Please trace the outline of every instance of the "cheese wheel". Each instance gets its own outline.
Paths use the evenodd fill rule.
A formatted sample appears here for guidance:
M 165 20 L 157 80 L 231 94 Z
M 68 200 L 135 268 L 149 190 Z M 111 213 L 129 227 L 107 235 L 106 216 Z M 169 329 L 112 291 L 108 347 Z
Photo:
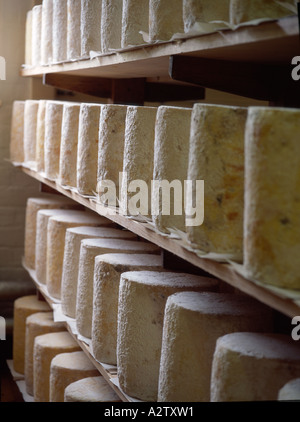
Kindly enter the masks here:
M 245 331 L 268 331 L 272 329 L 272 311 L 264 305 L 245 295 L 226 293 L 210 293 L 186 292 L 174 295 L 168 299 L 165 310 L 160 368 L 159 380 L 158 401 L 178 401 L 205 402 L 210 400 L 210 385 L 212 362 L 217 339 L 221 336 L 230 332 Z
M 119 293 L 118 322 L 117 353 L 118 378 L 121 389 L 128 395 L 144 401 L 157 401 L 161 348 L 165 305 L 168 297 L 172 294 L 181 291 L 216 291 L 219 283 L 214 279 L 182 273 L 146 271 L 134 271 L 121 274 Z
M 34 343 L 34 350 L 33 354 L 34 364 L 34 376 L 33 380 L 34 402 L 49 402 L 50 396 L 50 368 L 52 360 L 56 355 L 64 353 L 69 353 L 81 350 L 79 346 L 68 331 L 63 332 L 59 332 L 43 334 L 36 337 Z
M 107 224 L 107 219 L 91 212 L 71 210 L 67 214 L 50 217 L 48 221 L 47 232 L 47 260 L 46 283 L 49 294 L 56 299 L 61 299 L 61 279 L 62 275 L 65 240 L 65 234 L 67 228 L 82 226 L 101 226 Z
M 171 39 L 175 33 L 184 33 L 183 14 L 183 7 L 182 0 L 149 0 L 149 38 L 150 42 L 159 41 L 167 41 Z
M 292 340 L 290 336 L 281 334 L 277 334 L 245 332 L 237 333 L 228 334 L 219 338 L 216 344 L 213 361 L 211 384 L 211 402 L 248 401 L 268 401 L 277 400 L 279 390 L 290 380 L 300 375 L 300 365 L 299 356 L 300 348 L 298 344 Z
M 296 378 L 289 381 L 279 390 L 278 395 L 278 400 L 281 401 L 299 401 L 300 399 L 300 378 Z
M 121 49 L 121 41 L 122 19 L 122 14 L 123 0 L 102 0 L 101 30 L 101 49 L 102 53 L 109 53 L 113 49 Z
M 197 24 L 209 23 L 215 21 L 220 21 L 229 22 L 230 0 L 183 0 L 183 12 L 184 32 L 187 33 L 194 29 L 197 29 Z
M 32 65 L 32 10 L 29 10 L 26 15 L 25 32 L 25 65 L 30 66 Z
M 78 136 L 77 171 L 77 188 L 79 193 L 85 195 L 94 195 L 96 191 L 97 179 L 98 146 L 99 142 L 99 123 L 101 111 L 101 105 L 83 103 L 80 108 Z
M 61 288 L 61 304 L 63 313 L 70 317 L 75 318 L 76 314 L 76 308 L 77 286 L 79 263 L 80 246 L 83 239 L 104 238 L 137 239 L 136 235 L 129 231 L 108 227 L 79 227 L 75 228 L 71 228 L 66 230 L 64 255 Z
M 24 145 L 24 160 L 29 166 L 36 162 L 36 139 L 37 117 L 39 104 L 39 100 L 26 100 L 24 110 L 24 140 L 23 138 Z
M 82 58 L 89 57 L 90 51 L 101 51 L 101 21 L 102 1 L 86 0 L 81 0 L 81 54 Z
M 67 60 L 73 60 L 81 58 L 81 35 L 80 31 L 81 15 L 81 1 L 75 0 L 68 0 L 67 29 Z
M 13 334 L 13 362 L 14 370 L 20 374 L 24 374 L 25 356 L 25 344 L 26 322 L 26 318 L 30 315 L 34 313 L 41 312 L 49 312 L 51 309 L 47 302 L 38 300 L 36 295 L 29 295 L 18 298 L 14 302 L 14 306 L 13 317 L 14 321 Z
M 94 274 L 95 256 L 110 253 L 118 253 L 141 254 L 141 253 L 160 254 L 160 248 L 153 244 L 141 241 L 112 239 L 88 239 L 81 242 L 79 261 L 78 283 L 76 305 L 76 326 L 80 335 L 91 339 L 93 306 L 93 290 Z
M 117 329 L 118 307 L 119 289 L 120 277 L 123 272 L 134 271 L 163 271 L 162 257 L 148 254 L 115 254 L 112 253 L 99 256 L 95 258 L 94 275 L 94 287 L 91 345 L 93 356 L 100 362 L 115 365 L 117 364 L 117 357 L 116 353 L 117 345 Z
M 81 379 L 70 384 L 65 388 L 64 395 L 64 402 L 120 402 L 119 397 L 109 385 L 105 378 L 101 376 L 94 377 L 89 377 Z
M 59 172 L 58 181 L 60 184 L 72 187 L 76 187 L 77 183 L 77 154 L 78 138 L 79 122 L 80 104 L 65 103 L 63 107 L 62 123 L 61 136 L 60 155 Z
M 25 228 L 24 253 L 24 261 L 26 266 L 31 269 L 35 269 L 36 238 L 36 224 L 37 214 L 39 210 L 44 209 L 53 209 L 70 207 L 70 205 L 74 203 L 69 199 L 60 195 L 50 194 L 45 194 L 40 197 L 36 197 L 28 198 L 26 205 Z
M 45 175 L 48 179 L 52 180 L 56 180 L 59 175 L 60 151 L 61 140 L 62 120 L 64 103 L 59 101 L 52 101 L 48 100 L 46 105 L 45 116 L 45 134 L 44 149 L 45 171 Z
M 52 39 L 53 17 L 53 0 L 43 0 L 42 5 L 42 19 L 41 42 L 41 64 L 46 65 L 51 64 L 52 60 Z
M 120 192 L 120 209 L 123 214 L 137 215 L 139 213 L 146 215 L 151 216 L 151 183 L 153 176 L 154 141 L 155 135 L 155 127 L 157 107 L 135 106 L 128 106 L 125 124 L 125 138 L 123 162 L 123 170 L 122 183 Z M 141 188 L 138 194 L 131 192 L 131 186 L 136 191 L 138 186 L 137 181 L 142 181 L 142 186 L 145 186 L 145 193 Z
M 143 44 L 145 43 L 142 36 L 141 31 L 148 33 L 149 29 L 149 0 L 123 0 L 122 23 L 121 44 L 122 48 Z
M 12 162 L 22 163 L 24 160 L 24 145 L 23 141 L 24 131 L 24 115 L 25 101 L 13 101 L 12 112 L 11 129 L 10 136 L 10 158 Z
M 33 359 L 34 345 L 34 341 L 36 337 L 40 335 L 49 333 L 54 332 L 66 331 L 65 324 L 62 322 L 54 322 L 53 315 L 53 311 L 49 312 L 39 312 L 29 316 L 26 319 L 25 344 L 25 357 L 24 374 L 26 390 L 27 394 L 34 396 L 33 387 L 33 369 L 34 363 Z
M 68 209 L 80 210 L 84 209 L 78 204 L 70 202 L 70 204 L 67 203 L 62 205 L 60 209 L 42 209 L 37 212 L 36 223 L 36 230 L 35 265 L 36 277 L 39 283 L 46 284 L 47 260 L 47 233 L 48 221 L 50 217 L 57 216 L 66 213 Z
M 298 141 L 300 132 L 300 111 L 296 109 L 249 107 L 245 136 L 245 199 L 244 248 L 244 269 L 248 277 L 266 284 L 270 284 L 285 288 L 300 289 L 300 267 L 298 258 L 300 251 L 300 226 L 299 219 L 300 205 L 297 193 L 300 187 L 300 175 L 299 171 L 300 161 L 300 146 Z
M 97 192 L 99 192 L 100 187 L 107 180 L 114 183 L 116 190 L 117 198 L 119 198 L 118 192 L 119 188 L 119 180 L 123 167 L 124 138 L 125 136 L 125 123 L 127 106 L 110 104 L 108 105 L 103 105 L 100 119 L 99 140 L 98 165 L 97 174 Z M 102 202 L 101 193 L 99 197 L 100 202 Z M 109 205 L 117 206 L 116 202 Z M 115 197 L 111 199 L 115 201 Z
M 68 29 L 67 20 L 68 9 L 67 1 L 53 0 L 53 17 L 52 40 L 52 62 L 54 63 L 61 62 L 67 60 L 67 27 Z
M 156 228 L 160 231 L 165 233 L 169 233 L 169 228 L 175 228 L 185 232 L 184 193 L 184 182 L 187 178 L 190 128 L 192 110 L 187 108 L 166 106 L 159 106 L 157 112 L 156 125 L 155 129 L 154 162 L 153 178 L 154 182 L 167 182 L 166 187 L 162 189 L 161 198 L 157 188 L 152 190 L 152 218 Z M 172 191 L 169 186 L 174 186 L 174 194 Z
M 75 352 L 58 354 L 51 360 L 50 375 L 50 402 L 64 402 L 64 395 L 65 389 L 69 384 L 88 377 L 96 377 L 99 373 L 93 364 L 83 351 L 77 351 Z
M 36 141 L 36 157 L 37 167 L 36 167 L 38 172 L 43 172 L 45 167 L 44 151 L 45 135 L 45 117 L 46 105 L 47 101 L 45 100 L 40 100 L 38 109 L 37 118 Z
M 204 180 L 205 185 L 204 192 L 204 212 L 205 218 L 203 224 L 187 227 L 188 238 L 192 246 L 204 251 L 225 254 L 232 254 L 242 260 L 243 240 L 244 185 L 244 135 L 248 109 L 239 107 L 201 104 L 195 104 L 193 108 L 190 139 L 190 145 L 188 171 L 188 181 Z M 188 190 L 187 197 L 187 204 L 193 204 L 194 191 Z
M 42 5 L 37 5 L 33 7 L 32 12 L 32 46 L 31 50 L 32 56 L 32 65 L 35 66 L 39 66 L 41 63 L 41 42 L 42 20 Z
M 277 19 L 294 14 L 291 8 L 296 5 L 294 0 L 285 0 L 282 5 L 281 3 L 273 0 L 231 0 L 230 7 L 230 23 L 233 25 L 238 25 L 242 23 L 248 22 L 259 19 Z

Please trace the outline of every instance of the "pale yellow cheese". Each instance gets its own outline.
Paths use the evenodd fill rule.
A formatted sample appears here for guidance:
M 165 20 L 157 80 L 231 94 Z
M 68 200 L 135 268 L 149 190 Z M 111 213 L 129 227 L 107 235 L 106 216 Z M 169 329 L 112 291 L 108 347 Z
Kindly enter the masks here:
M 53 0 L 43 0 L 42 5 L 42 19 L 41 42 L 41 64 L 44 65 L 51 64 L 52 60 L 52 44 L 53 12 Z
M 25 65 L 30 66 L 32 65 L 32 10 L 29 10 L 26 15 L 25 34 Z
M 33 7 L 32 12 L 32 45 L 31 49 L 32 59 L 32 65 L 35 66 L 39 66 L 41 63 L 41 42 L 42 20 L 42 5 L 37 5 Z
M 299 401 L 300 399 L 300 378 L 296 378 L 289 381 L 279 390 L 278 395 L 278 400 L 281 401 Z
M 70 384 L 65 388 L 64 395 L 64 402 L 119 402 L 121 401 L 119 397 L 109 385 L 103 376 L 98 376 L 94 377 L 88 377 L 74 382 Z
M 102 53 L 108 53 L 112 50 L 121 48 L 121 41 L 122 19 L 122 14 L 123 0 L 102 0 L 101 30 L 101 49 Z
M 165 304 L 169 295 L 181 291 L 215 291 L 219 288 L 217 280 L 205 277 L 182 273 L 147 271 L 124 272 L 121 276 L 119 295 L 118 320 L 117 354 L 118 380 L 122 390 L 128 395 L 144 401 L 157 401 L 160 361 Z
M 84 58 L 89 57 L 90 51 L 101 51 L 101 23 L 102 1 L 88 0 L 81 0 L 81 57 Z
M 149 0 L 149 36 L 150 42 L 159 41 L 167 41 L 172 38 L 175 33 L 184 33 L 183 14 L 183 9 L 182 0 Z
M 81 58 L 81 34 L 80 30 L 81 18 L 81 1 L 75 0 L 67 0 L 68 4 L 67 25 L 67 60 L 73 60 Z
M 142 36 L 139 31 L 142 31 L 147 34 L 149 30 L 149 0 L 123 0 L 122 23 L 121 45 L 123 49 L 124 48 L 145 43 Z
M 13 335 L 13 362 L 14 370 L 20 374 L 24 374 L 25 356 L 25 344 L 26 322 L 26 318 L 30 315 L 34 313 L 41 312 L 49 312 L 51 309 L 47 302 L 45 301 L 38 300 L 36 295 L 30 295 L 28 296 L 24 296 L 15 300 L 14 303 L 14 311 L 13 316 L 14 320 Z
M 198 26 L 201 27 L 202 31 L 205 32 L 205 27 L 201 26 L 201 25 L 209 23 L 216 21 L 220 21 L 229 22 L 230 0 L 183 0 L 183 10 L 184 32 L 187 33 L 194 29 L 195 30 L 199 29 Z M 224 27 L 224 24 L 220 24 L 220 27 Z M 216 26 L 216 23 L 213 24 Z
M 26 100 L 24 110 L 24 136 L 23 140 L 24 144 L 24 162 L 30 166 L 36 162 L 36 139 L 37 117 L 39 104 L 39 100 Z
M 67 1 L 53 0 L 53 12 L 52 47 L 52 61 L 53 63 L 65 61 L 67 58 Z
M 24 131 L 24 113 L 25 101 L 13 101 L 12 114 L 11 126 L 10 141 L 10 157 L 11 161 L 18 163 L 22 163 L 24 160 L 24 145 L 23 141 Z
M 38 172 L 43 172 L 45 167 L 44 153 L 45 131 L 45 118 L 46 104 L 46 100 L 40 100 L 38 110 L 37 117 L 36 140 L 36 157 L 37 167 L 36 167 Z

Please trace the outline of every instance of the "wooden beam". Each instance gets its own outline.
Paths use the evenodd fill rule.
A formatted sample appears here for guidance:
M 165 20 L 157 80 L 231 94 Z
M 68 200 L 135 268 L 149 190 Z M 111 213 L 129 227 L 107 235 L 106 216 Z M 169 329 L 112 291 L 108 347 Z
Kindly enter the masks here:
M 201 100 L 205 98 L 205 89 L 201 87 L 193 85 L 178 85 L 170 83 L 163 83 L 147 82 L 145 88 L 145 101 L 152 102 L 176 101 L 197 100 Z
M 114 104 L 143 105 L 144 105 L 145 93 L 145 84 L 146 80 L 143 78 L 138 78 L 134 79 L 112 79 L 111 96 L 111 102 Z

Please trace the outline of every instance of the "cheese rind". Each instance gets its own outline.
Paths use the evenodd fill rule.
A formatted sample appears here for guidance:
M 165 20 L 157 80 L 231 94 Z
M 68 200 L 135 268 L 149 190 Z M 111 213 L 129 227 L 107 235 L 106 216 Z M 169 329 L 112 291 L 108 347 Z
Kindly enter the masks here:
M 53 0 L 53 18 L 52 41 L 52 62 L 55 63 L 65 61 L 67 60 L 67 16 L 68 12 L 67 5 L 67 1 Z
M 84 58 L 89 57 L 90 51 L 101 51 L 101 23 L 102 1 L 86 0 L 81 0 L 81 57 Z
M 270 309 L 246 295 L 226 293 L 213 293 L 182 292 L 169 297 L 165 308 L 159 380 L 158 401 L 182 401 L 205 402 L 210 400 L 210 384 L 213 358 L 216 342 L 219 337 L 230 332 L 245 331 L 263 332 L 272 330 L 272 313 Z
M 117 348 L 117 330 L 118 308 L 119 289 L 120 277 L 123 272 L 144 270 L 142 271 L 163 271 L 162 258 L 161 256 L 145 254 L 110 253 L 95 257 L 94 274 L 93 313 L 92 320 L 91 349 L 96 360 L 108 364 L 117 365 L 117 359 L 116 350 Z
M 121 388 L 126 394 L 144 401 L 157 401 L 161 348 L 165 304 L 168 297 L 178 291 L 216 291 L 219 283 L 214 279 L 189 274 L 179 273 L 147 271 L 134 271 L 121 274 L 119 294 L 118 321 L 117 354 L 118 380 Z
M 23 138 L 24 145 L 24 162 L 30 165 L 36 162 L 36 138 L 37 118 L 39 103 L 39 101 L 35 100 L 26 100 L 24 110 L 24 140 Z
M 24 115 L 25 101 L 13 101 L 12 114 L 10 144 L 10 158 L 12 162 L 22 163 L 24 160 L 24 145 L 23 141 L 24 131 Z
M 107 381 L 101 376 L 94 377 L 90 377 L 81 379 L 70 384 L 65 388 L 64 397 L 64 402 L 120 402 L 119 397 L 109 385 Z
M 277 400 L 278 392 L 286 383 L 300 374 L 299 345 L 290 338 L 290 336 L 281 334 L 269 334 L 247 332 L 231 333 L 219 338 L 217 341 L 213 361 L 211 384 L 211 402 L 248 401 L 268 401 Z
M 289 381 L 279 390 L 278 395 L 278 401 L 287 401 L 285 400 L 291 401 L 295 400 L 299 401 L 300 399 L 300 378 L 296 378 Z
M 184 33 L 183 14 L 183 9 L 182 0 L 149 0 L 149 36 L 150 42 L 159 41 L 168 41 L 177 33 Z
M 32 46 L 31 50 L 32 56 L 32 65 L 35 66 L 39 66 L 41 62 L 41 42 L 42 20 L 42 5 L 37 5 L 33 7 L 32 12 Z
M 25 35 L 25 65 L 30 66 L 32 65 L 32 10 L 29 10 L 26 15 Z
M 45 139 L 45 122 L 46 100 L 40 100 L 38 110 L 37 117 L 36 140 L 36 153 L 37 171 L 39 172 L 43 172 L 45 167 L 44 149 Z
M 121 45 L 123 49 L 124 48 L 145 43 L 142 36 L 139 31 L 142 31 L 148 34 L 149 26 L 149 0 L 123 0 L 122 23 Z
M 67 60 L 73 60 L 81 58 L 81 35 L 80 31 L 81 15 L 81 1 L 75 0 L 67 0 L 68 2 L 67 28 Z
M 122 18 L 122 12 L 123 0 L 102 0 L 101 30 L 101 49 L 102 53 L 106 53 L 112 50 L 121 48 L 121 40 Z
M 53 16 L 53 0 L 43 0 L 42 5 L 42 21 L 41 44 L 41 64 L 44 65 L 50 64 L 52 61 L 52 38 Z
M 214 21 L 220 21 L 229 22 L 229 16 L 230 0 L 183 0 L 183 10 L 184 32 L 187 33 L 194 29 L 197 29 L 197 24 L 210 23 Z M 214 22 L 214 26 L 216 25 Z

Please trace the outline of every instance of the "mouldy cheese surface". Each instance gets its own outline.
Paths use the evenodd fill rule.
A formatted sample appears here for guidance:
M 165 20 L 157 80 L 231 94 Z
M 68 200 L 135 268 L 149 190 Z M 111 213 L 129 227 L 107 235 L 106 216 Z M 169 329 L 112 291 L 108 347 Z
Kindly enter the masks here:
M 183 7 L 182 0 L 149 0 L 149 36 L 150 42 L 159 41 L 167 41 L 171 39 L 174 34 L 184 32 L 183 18 Z
M 51 64 L 52 60 L 52 38 L 53 16 L 53 0 L 43 0 L 42 5 L 42 21 L 41 44 L 41 64 L 44 65 Z
M 65 240 L 65 233 L 67 228 L 82 226 L 101 226 L 107 224 L 107 219 L 93 213 L 85 211 L 70 210 L 67 214 L 50 217 L 48 221 L 47 232 L 47 262 L 46 283 L 49 294 L 55 298 L 60 299 L 61 297 L 61 279 L 62 275 Z
M 230 0 L 183 0 L 183 10 L 184 32 L 187 33 L 193 29 L 197 29 L 197 24 L 209 23 L 213 21 L 222 21 L 229 22 Z
M 300 375 L 300 362 L 299 358 L 300 350 L 299 344 L 291 339 L 290 335 L 276 334 L 267 334 L 246 332 L 240 333 L 230 333 L 218 339 L 214 355 L 212 372 L 211 387 L 211 401 L 215 402 L 223 401 L 227 402 L 234 401 L 268 401 L 277 400 L 279 390 L 290 380 Z
M 149 0 L 123 0 L 122 23 L 122 27 L 121 44 L 122 48 L 125 48 L 131 46 L 143 44 L 145 43 L 142 36 L 139 31 L 142 31 L 148 34 L 149 28 Z
M 117 350 L 117 330 L 118 308 L 119 289 L 120 277 L 123 272 L 144 270 L 145 271 L 163 271 L 163 264 L 161 256 L 146 254 L 131 254 L 121 253 L 115 254 L 111 253 L 99 256 L 95 258 L 94 275 L 93 311 L 92 324 L 92 342 L 91 344 L 93 356 L 100 362 L 116 365 L 117 361 L 116 348 Z
M 278 400 L 281 401 L 292 401 L 296 400 L 299 401 L 300 399 L 300 378 L 296 378 L 289 381 L 279 390 L 278 395 Z
M 39 100 L 26 100 L 24 110 L 24 140 L 23 138 L 24 145 L 24 162 L 29 165 L 32 165 L 36 160 L 36 137 L 37 117 L 39 104 Z
M 118 320 L 117 353 L 118 379 L 122 390 L 130 396 L 146 401 L 157 401 L 160 361 L 162 336 L 165 305 L 168 297 L 174 293 L 181 291 L 216 291 L 219 283 L 214 279 L 188 274 L 180 273 L 145 271 L 124 272 L 121 276 L 119 295 Z
M 125 214 L 134 214 L 136 208 L 141 214 L 151 216 L 151 183 L 153 176 L 154 142 L 155 134 L 155 126 L 157 107 L 135 106 L 128 106 L 125 124 L 125 139 L 123 161 L 123 173 L 120 197 L 120 211 Z M 138 194 L 131 193 L 129 188 L 131 183 L 135 183 L 135 181 L 141 181 L 146 184 L 145 195 L 144 197 L 141 190 Z M 140 200 L 140 204 L 136 203 Z
M 71 228 L 66 230 L 64 255 L 62 275 L 61 296 L 61 304 L 63 313 L 70 317 L 75 318 L 76 314 L 76 307 L 77 287 L 79 263 L 80 249 L 81 241 L 84 239 L 97 238 L 104 238 L 137 239 L 136 235 L 129 231 L 119 229 L 111 227 L 79 227 L 75 228 Z
M 36 224 L 37 214 L 39 210 L 44 209 L 53 209 L 70 207 L 73 202 L 69 199 L 59 195 L 51 194 L 44 194 L 43 196 L 34 198 L 28 198 L 26 206 L 25 227 L 24 255 L 25 264 L 28 268 L 33 269 L 35 268 L 36 237 Z
M 26 392 L 32 396 L 34 395 L 33 390 L 33 367 L 34 363 L 33 359 L 34 345 L 34 339 L 39 335 L 46 334 L 51 332 L 55 332 L 66 331 L 65 324 L 62 322 L 54 322 L 53 315 L 53 311 L 49 312 L 39 312 L 29 316 L 26 319 L 25 344 L 25 363 L 24 372 L 25 378 Z
M 41 42 L 42 20 L 42 5 L 38 5 L 33 7 L 32 12 L 32 46 L 31 50 L 32 56 L 32 65 L 35 66 L 39 66 L 41 63 Z
M 14 310 L 13 347 L 13 363 L 15 371 L 21 374 L 24 374 L 25 356 L 25 344 L 26 322 L 26 318 L 30 315 L 34 313 L 41 312 L 47 312 L 51 311 L 51 309 L 47 302 L 38 300 L 36 295 L 30 295 L 28 296 L 24 296 L 15 300 L 14 303 Z
M 70 384 L 84 378 L 97 376 L 99 372 L 83 351 L 76 351 L 76 352 L 57 354 L 51 362 L 50 371 L 50 402 L 64 402 L 64 396 L 65 388 Z
M 37 117 L 36 140 L 36 159 L 37 167 L 36 167 L 38 172 L 43 172 L 45 167 L 44 153 L 45 133 L 45 118 L 46 104 L 46 100 L 40 100 L 38 110 Z
M 63 353 L 69 353 L 81 350 L 79 346 L 68 331 L 64 332 L 60 332 L 44 334 L 36 337 L 34 343 L 34 402 L 49 402 L 50 394 L 50 368 L 52 359 L 57 355 Z
M 125 134 L 125 123 L 127 107 L 126 105 L 103 105 L 100 119 L 99 140 L 97 179 L 97 193 L 99 193 L 99 185 L 103 183 L 107 180 L 114 183 L 116 190 L 117 198 L 119 198 L 118 192 L 119 188 L 119 175 L 122 171 L 123 167 L 124 140 Z M 103 202 L 102 196 L 100 193 L 99 198 L 100 202 Z M 109 205 L 117 206 L 117 204 L 108 202 L 111 204 Z
M 81 18 L 81 1 L 75 0 L 67 0 L 68 2 L 67 28 L 67 59 L 70 60 L 79 59 L 81 56 L 81 34 L 80 30 Z
M 67 1 L 53 0 L 53 21 L 52 44 L 52 62 L 54 63 L 63 61 L 67 60 L 67 13 L 68 11 L 67 6 Z
M 264 305 L 245 295 L 226 293 L 213 293 L 182 292 L 168 298 L 165 310 L 159 380 L 158 401 L 179 401 L 206 402 L 210 400 L 210 384 L 213 355 L 217 339 L 226 333 L 241 331 L 255 331 L 260 332 L 272 330 L 272 311 Z
M 204 221 L 202 225 L 187 227 L 188 239 L 194 247 L 206 252 L 225 253 L 232 254 L 242 260 L 243 237 L 244 189 L 244 135 L 248 109 L 239 107 L 201 104 L 195 104 L 193 108 L 191 126 L 188 172 L 188 180 L 204 180 Z M 187 198 L 187 203 L 192 204 L 195 198 L 195 191 L 188 191 Z
M 121 41 L 122 19 L 122 14 L 123 0 L 102 0 L 102 5 L 101 28 L 101 49 L 102 53 L 110 52 L 112 48 L 113 49 L 121 49 Z
M 300 111 L 296 109 L 249 107 L 245 136 L 245 206 L 244 239 L 244 267 L 248 277 L 261 282 L 285 288 L 300 289 L 300 264 L 299 260 L 300 246 L 300 224 L 299 220 L 300 206 L 299 196 L 300 184 L 300 146 L 298 141 L 300 134 Z
M 32 10 L 29 10 L 26 15 L 26 20 L 25 39 L 25 65 L 30 66 L 32 65 Z
M 159 106 L 157 112 L 155 131 L 154 158 L 153 181 L 166 181 L 171 185 L 175 180 L 174 193 L 166 188 L 159 197 L 158 193 L 158 189 L 152 189 L 152 197 L 151 201 L 152 211 L 152 219 L 157 229 L 162 232 L 169 233 L 168 228 L 175 228 L 185 232 L 184 193 L 184 181 L 187 177 L 188 165 L 189 142 L 191 118 L 192 110 L 187 108 L 166 106 Z M 176 204 L 176 208 L 182 208 L 174 211 L 174 204 Z M 170 208 L 167 207 L 169 202 Z
M 82 103 L 80 109 L 79 121 L 78 138 L 77 169 L 77 188 L 79 193 L 85 195 L 94 195 L 96 191 L 97 181 L 98 150 L 99 140 L 99 123 L 101 111 L 101 105 Z
M 81 0 L 81 57 L 89 57 L 90 51 L 101 51 L 101 21 L 102 1 L 88 0 Z
M 117 239 L 88 239 L 81 242 L 79 265 L 78 282 L 76 306 L 76 324 L 78 332 L 83 336 L 91 339 L 92 323 L 93 301 L 93 288 L 94 274 L 95 256 L 110 253 L 120 253 L 139 254 L 141 253 L 160 254 L 160 248 L 153 244 L 140 241 Z
M 13 101 L 12 114 L 11 131 L 10 144 L 10 158 L 12 162 L 22 163 L 24 160 L 24 145 L 23 141 L 24 131 L 24 115 L 25 101 Z
M 93 377 L 89 377 L 81 379 L 70 384 L 65 388 L 64 397 L 64 402 L 119 402 L 121 401 L 118 396 L 110 386 L 103 376 L 97 376 Z

